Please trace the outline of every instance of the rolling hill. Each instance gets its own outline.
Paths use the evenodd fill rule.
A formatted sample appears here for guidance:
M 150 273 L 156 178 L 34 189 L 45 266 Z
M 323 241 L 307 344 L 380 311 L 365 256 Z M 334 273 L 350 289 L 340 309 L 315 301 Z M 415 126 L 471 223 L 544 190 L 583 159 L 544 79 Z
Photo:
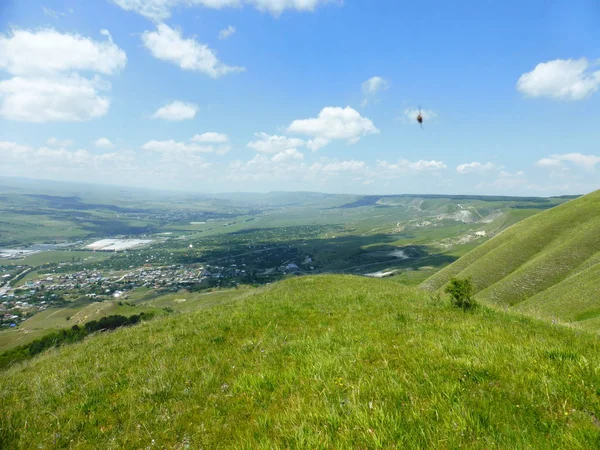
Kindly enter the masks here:
M 424 282 L 421 286 L 433 291 L 442 289 L 451 277 L 472 277 L 477 299 L 545 318 L 575 324 L 591 330 L 600 330 L 600 190 L 568 202 L 519 222 L 465 255 Z
M 246 298 L 200 311 L 161 318 L 129 328 L 88 337 L 84 342 L 50 350 L 35 359 L 5 370 L 0 378 L 0 448 L 47 448 L 212 448 L 266 449 L 271 448 L 495 448 L 578 449 L 597 448 L 600 442 L 600 342 L 591 334 L 486 307 L 465 313 L 417 288 L 405 287 L 392 281 L 333 275 L 294 278 L 256 290 Z

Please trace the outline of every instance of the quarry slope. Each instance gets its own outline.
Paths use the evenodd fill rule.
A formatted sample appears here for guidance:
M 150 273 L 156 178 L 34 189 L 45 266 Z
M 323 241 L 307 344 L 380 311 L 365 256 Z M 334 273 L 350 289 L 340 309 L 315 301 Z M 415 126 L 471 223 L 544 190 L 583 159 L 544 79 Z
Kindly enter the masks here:
M 593 334 L 483 307 L 466 313 L 418 289 L 406 287 L 389 280 L 376 280 L 347 276 L 310 276 L 290 279 L 264 288 L 241 300 L 196 312 L 169 316 L 117 331 L 88 337 L 84 342 L 52 350 L 30 361 L 6 370 L 0 377 L 0 448 L 212 448 L 508 448 L 597 448 L 600 442 L 600 344 Z
M 509 307 L 546 318 L 579 325 L 577 322 L 600 317 L 600 202 L 600 190 L 568 202 L 519 222 L 465 255 L 424 282 L 421 287 L 434 291 L 442 289 L 451 277 L 472 277 L 477 298 L 483 301 Z

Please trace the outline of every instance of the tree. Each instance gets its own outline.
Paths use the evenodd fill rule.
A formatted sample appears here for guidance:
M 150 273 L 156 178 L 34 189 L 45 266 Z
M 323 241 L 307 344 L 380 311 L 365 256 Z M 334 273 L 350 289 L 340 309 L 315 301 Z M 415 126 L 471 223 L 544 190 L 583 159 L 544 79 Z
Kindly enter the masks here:
M 452 304 L 464 310 L 475 308 L 477 304 L 473 297 L 473 286 L 471 278 L 462 279 L 452 278 L 444 291 L 452 296 Z

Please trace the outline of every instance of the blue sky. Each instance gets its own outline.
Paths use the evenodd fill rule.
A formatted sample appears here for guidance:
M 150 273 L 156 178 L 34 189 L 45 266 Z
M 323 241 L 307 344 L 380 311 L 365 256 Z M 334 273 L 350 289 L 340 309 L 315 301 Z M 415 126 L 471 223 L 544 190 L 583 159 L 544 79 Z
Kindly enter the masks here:
M 360 193 L 459 193 L 525 195 L 552 195 L 590 192 L 600 187 L 600 4 L 593 0 L 496 1 L 238 0 L 42 0 L 5 0 L 0 7 L 0 174 L 211 192 L 236 191 L 303 190 Z M 424 109 L 424 130 L 414 120 L 418 106 Z

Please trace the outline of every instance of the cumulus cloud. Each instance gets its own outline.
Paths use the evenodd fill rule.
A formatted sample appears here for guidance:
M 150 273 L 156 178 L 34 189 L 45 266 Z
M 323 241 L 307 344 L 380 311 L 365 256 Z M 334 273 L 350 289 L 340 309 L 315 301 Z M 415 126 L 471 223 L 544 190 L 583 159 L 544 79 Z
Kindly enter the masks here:
M 230 25 L 226 28 L 221 30 L 219 33 L 219 39 L 224 40 L 235 34 L 236 30 L 236 28 Z
M 164 140 L 160 141 L 156 140 L 152 140 L 142 145 L 142 149 L 165 154 L 177 155 L 185 157 L 200 153 L 215 153 L 219 155 L 223 155 L 230 151 L 230 147 L 222 143 L 224 141 L 212 141 L 217 144 L 221 143 L 221 145 L 210 145 L 208 140 L 197 140 L 202 136 L 197 135 L 192 138 L 192 142 L 183 142 L 172 140 Z M 210 136 L 212 134 L 214 139 L 216 134 L 219 138 L 226 135 L 219 135 L 216 133 L 205 133 Z M 201 142 L 205 143 L 204 146 L 195 142 Z M 197 141 L 193 142 L 195 138 Z
M 316 172 L 322 172 L 328 174 L 336 173 L 353 172 L 353 173 L 360 172 L 364 172 L 367 170 L 367 166 L 364 161 L 350 160 L 346 160 L 344 161 L 320 162 L 314 163 L 311 167 L 311 171 Z
M 479 162 L 473 162 L 469 163 L 462 164 L 457 166 L 456 171 L 460 174 L 469 174 L 473 173 L 480 174 L 484 174 L 496 169 L 497 167 L 496 165 L 490 162 L 483 164 Z
M 339 161 L 323 158 L 317 162 L 309 165 L 304 162 L 304 155 L 296 149 L 288 149 L 272 155 L 258 154 L 247 162 L 238 160 L 229 164 L 227 178 L 236 181 L 265 181 L 284 180 L 288 185 L 292 182 L 298 182 L 314 184 L 322 184 L 328 179 L 340 177 L 363 177 L 369 169 L 364 161 Z
M 589 71 L 590 63 L 584 58 L 576 60 L 563 60 L 559 59 L 538 64 L 533 71 L 523 74 L 517 82 L 517 89 L 527 97 L 546 97 L 558 100 L 582 100 L 595 93 L 600 85 L 600 71 Z
M 141 148 L 147 150 L 164 153 L 173 153 L 177 152 L 190 153 L 209 153 L 214 151 L 213 147 L 209 146 L 204 146 L 171 140 L 165 140 L 161 141 L 155 140 L 151 140 L 144 144 Z
M 215 9 L 219 9 L 227 7 L 240 7 L 244 5 L 249 5 L 261 11 L 268 12 L 275 16 L 279 16 L 286 10 L 309 11 L 313 11 L 319 6 L 328 3 L 336 3 L 341 4 L 343 0 L 111 0 L 117 5 L 126 10 L 135 12 L 151 20 L 158 21 L 162 21 L 170 17 L 172 9 L 178 6 L 194 6 L 196 5 Z
M 152 118 L 157 119 L 161 119 L 171 121 L 179 121 L 193 119 L 198 111 L 198 106 L 194 104 L 180 101 L 175 101 L 160 108 L 153 114 Z
M 0 142 L 0 150 L 5 158 L 12 163 L 30 167 L 35 167 L 46 170 L 54 170 L 61 167 L 78 166 L 80 171 L 82 166 L 93 168 L 103 165 L 111 166 L 116 162 L 123 163 L 132 161 L 132 156 L 128 154 L 110 153 L 96 154 L 84 149 L 72 150 L 67 150 L 63 148 L 51 148 L 47 147 L 33 148 L 11 142 Z
M 224 143 L 228 142 L 228 137 L 226 134 L 214 132 L 207 132 L 200 135 L 195 135 L 192 139 L 193 142 L 202 143 Z
M 375 76 L 362 83 L 363 101 L 363 105 L 366 106 L 370 100 L 374 99 L 380 91 L 387 90 L 389 87 L 389 83 L 379 76 Z
M 114 148 L 114 144 L 107 138 L 98 138 L 94 143 L 94 147 L 95 146 L 99 148 L 108 149 Z
M 77 71 L 90 71 L 108 75 L 113 74 L 125 67 L 127 60 L 126 54 L 112 40 L 108 32 L 104 29 L 102 33 L 108 38 L 104 41 L 95 41 L 77 34 L 61 33 L 51 28 L 35 31 L 20 29 L 14 29 L 6 35 L 0 35 L 0 68 L 13 75 L 29 76 L 53 74 Z
M 98 77 L 88 78 L 83 76 L 78 72 L 94 72 L 106 75 L 114 74 L 125 66 L 127 59 L 125 53 L 113 43 L 109 33 L 105 29 L 100 32 L 108 38 L 102 42 L 83 37 L 77 34 L 60 33 L 52 29 L 44 29 L 36 31 L 13 29 L 8 35 L 0 35 L 0 68 L 14 77 L 0 81 L 0 116 L 6 119 L 33 122 L 64 121 L 84 121 L 103 116 L 108 111 L 110 104 L 109 98 L 101 95 L 100 91 L 110 89 L 110 84 Z
M 304 159 L 304 155 L 300 152 L 293 148 L 279 152 L 270 159 L 276 163 L 282 163 L 292 161 L 300 161 Z
M 367 135 L 380 133 L 371 120 L 363 117 L 355 110 L 349 106 L 345 108 L 337 107 L 326 107 L 322 109 L 317 118 L 296 120 L 288 127 L 287 131 L 291 133 L 303 134 L 315 138 L 307 143 L 308 147 L 313 151 L 326 145 L 333 140 L 345 140 L 350 144 L 358 142 L 360 138 Z
M 4 156 L 9 155 L 22 155 L 30 152 L 32 150 L 27 146 L 21 145 L 14 142 L 0 141 L 0 150 Z
M 376 164 L 378 172 L 383 175 L 392 176 L 403 174 L 429 172 L 435 172 L 446 169 L 447 165 L 443 161 L 429 160 L 410 161 L 406 159 L 401 159 L 395 163 L 391 163 L 384 160 L 377 160 Z
M 109 183 L 115 183 L 121 185 L 153 186 L 171 188 L 175 186 L 186 189 L 190 189 L 190 181 L 201 176 L 203 180 L 225 179 L 223 171 L 208 171 L 212 164 L 204 160 L 201 154 L 176 152 L 172 153 L 131 151 L 125 148 L 114 151 L 89 151 L 85 149 L 68 150 L 64 148 L 41 147 L 37 148 L 12 142 L 0 142 L 0 159 L 11 168 L 11 175 L 33 178 Z
M 54 137 L 50 137 L 46 142 L 46 146 L 47 145 L 51 147 L 68 147 L 73 145 L 73 140 L 68 139 L 64 139 L 62 140 Z
M 268 153 L 275 153 L 304 146 L 305 142 L 301 139 L 295 138 L 290 138 L 283 136 L 272 135 L 263 132 L 254 134 L 259 139 L 249 142 L 247 146 L 259 152 Z
M 203 73 L 213 78 L 218 78 L 227 74 L 237 72 L 241 72 L 246 70 L 242 67 L 228 66 L 218 59 L 215 52 L 206 45 L 199 42 L 192 38 L 189 39 L 183 38 L 181 32 L 170 27 L 163 23 L 157 24 L 157 31 L 147 31 L 142 34 L 142 43 L 150 52 L 155 58 L 175 64 L 184 70 L 194 71 Z
M 499 172 L 498 176 L 494 180 L 487 182 L 483 182 L 475 186 L 477 189 L 492 188 L 502 190 L 522 190 L 529 183 L 525 174 L 522 170 L 514 172 L 509 172 L 504 170 Z
M 78 75 L 64 77 L 52 78 L 36 78 L 16 77 L 0 82 L 0 117 L 12 120 L 38 123 L 42 122 L 65 121 L 80 122 L 100 117 L 106 114 L 110 105 L 110 101 L 107 97 L 100 95 L 99 90 L 105 90 L 110 86 L 96 78 L 89 80 Z
M 559 154 L 553 155 L 547 158 L 543 158 L 537 161 L 536 165 L 540 167 L 551 168 L 560 168 L 564 167 L 564 163 L 570 163 L 576 166 L 578 166 L 586 170 L 593 170 L 597 164 L 600 164 L 600 156 L 596 155 L 586 155 L 579 153 L 568 153 L 566 154 Z
M 258 154 L 253 158 L 246 162 L 239 160 L 234 161 L 228 166 L 227 176 L 230 180 L 238 182 L 243 181 L 278 180 L 283 179 L 287 181 L 301 179 L 306 176 L 306 165 L 302 162 L 303 156 L 294 149 L 289 149 L 291 150 L 278 153 L 272 156 L 262 154 Z

